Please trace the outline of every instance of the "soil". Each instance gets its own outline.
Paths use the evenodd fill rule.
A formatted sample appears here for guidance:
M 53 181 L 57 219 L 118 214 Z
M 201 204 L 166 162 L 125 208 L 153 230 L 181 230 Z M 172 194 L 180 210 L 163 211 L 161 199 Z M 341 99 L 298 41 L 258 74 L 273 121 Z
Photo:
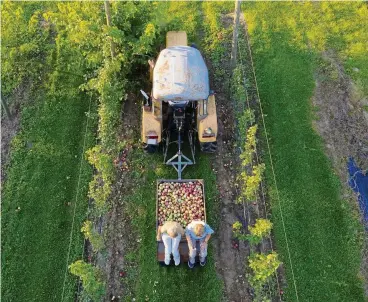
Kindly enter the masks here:
M 218 148 L 217 154 L 213 163 L 213 166 L 217 174 L 217 180 L 220 193 L 221 211 L 221 218 L 219 228 L 218 237 L 214 238 L 214 242 L 216 249 L 216 265 L 218 274 L 222 277 L 225 287 L 225 294 L 228 301 L 253 301 L 253 293 L 246 279 L 246 274 L 249 270 L 246 265 L 246 259 L 251 252 L 261 252 L 266 253 L 272 251 L 272 238 L 263 241 L 261 245 L 257 248 L 251 248 L 246 242 L 233 239 L 232 224 L 237 221 L 241 221 L 246 228 L 248 224 L 253 224 L 258 217 L 267 217 L 269 206 L 266 191 L 263 183 L 259 194 L 257 202 L 241 205 L 235 203 L 238 195 L 236 181 L 237 175 L 241 172 L 238 167 L 240 167 L 239 152 L 235 147 L 236 143 L 235 115 L 233 111 L 233 105 L 231 99 L 231 93 L 228 81 L 219 80 L 211 81 L 211 87 L 216 91 L 216 99 L 219 131 L 217 136 Z M 273 299 L 278 301 L 282 299 L 278 294 L 280 290 L 280 284 L 285 286 L 284 273 L 283 268 L 278 269 L 276 284 L 270 285 L 275 296 Z M 225 71 L 228 80 L 231 78 L 231 74 L 230 57 L 226 62 L 222 62 L 221 66 Z M 233 15 L 226 15 L 222 19 L 225 28 L 231 26 L 233 21 Z M 251 106 L 257 113 L 258 103 L 256 95 L 249 94 Z M 242 18 L 239 30 L 246 29 L 245 23 Z M 230 43 L 227 45 L 229 54 L 231 48 L 231 37 L 226 37 Z M 208 64 L 210 75 L 213 75 L 213 68 L 210 63 Z M 251 65 L 246 58 L 243 58 L 245 64 Z M 258 164 L 258 155 L 256 160 Z
M 223 81 L 218 79 L 214 79 L 214 69 L 210 62 L 207 62 L 211 81 L 209 86 L 216 92 L 216 99 L 218 123 L 218 132 L 217 137 L 218 149 L 213 162 L 213 167 L 217 175 L 217 183 L 220 194 L 220 211 L 221 218 L 219 223 L 218 236 L 214 237 L 213 242 L 215 249 L 215 257 L 217 273 L 219 274 L 224 282 L 224 290 L 226 298 L 229 302 L 252 301 L 248 291 L 249 286 L 245 278 L 246 268 L 246 258 L 249 254 L 249 247 L 243 242 L 239 242 L 233 238 L 232 224 L 237 221 L 246 221 L 246 217 L 245 208 L 241 205 L 235 203 L 237 193 L 236 190 L 236 184 L 237 167 L 239 163 L 239 158 L 235 147 L 235 132 L 234 128 L 235 122 L 228 81 L 231 77 L 230 58 L 222 63 L 222 67 L 225 71 L 227 80 Z M 227 15 L 222 18 L 225 29 L 233 24 L 233 15 Z M 230 54 L 231 44 L 231 37 L 227 37 L 228 44 L 226 45 Z
M 1 123 L 1 182 L 5 181 L 5 172 L 8 161 L 9 153 L 11 142 L 14 136 L 18 133 L 20 125 L 20 121 L 21 109 L 22 105 L 30 101 L 31 82 L 25 82 L 15 89 L 11 96 L 3 100 L 8 104 L 8 105 L 11 116 L 11 120 L 6 116 L 4 110 L 2 110 Z
M 349 177 L 347 166 L 348 157 L 353 157 L 361 169 L 368 170 L 368 115 L 364 108 L 368 103 L 367 97 L 362 95 L 351 80 L 346 74 L 341 64 L 332 52 L 327 52 L 322 55 L 325 64 L 315 73 L 315 89 L 312 103 L 316 110 L 316 114 L 317 118 L 314 123 L 315 128 L 322 138 L 325 146 L 325 152 L 331 160 L 334 169 L 343 184 L 342 191 L 343 198 L 350 201 L 352 207 L 359 211 L 355 193 L 351 190 L 348 183 Z M 368 297 L 368 241 L 362 251 L 362 261 L 361 272 L 365 279 L 365 292 Z
M 2 110 L 1 117 L 1 184 L 5 180 L 6 174 L 5 176 L 6 165 L 7 167 L 11 142 L 14 136 L 18 133 L 20 125 L 21 110 L 24 104 L 29 104 L 33 100 L 32 93 L 32 87 L 36 87 L 38 85 L 34 81 L 28 78 L 23 80 L 21 84 L 12 92 L 10 96 L 3 100 L 8 104 L 11 120 L 6 117 L 4 110 Z M 50 29 L 49 44 L 55 44 L 55 39 L 56 33 L 53 28 Z M 44 27 L 47 22 L 43 20 L 40 25 Z M 41 77 L 40 79 L 35 81 L 42 84 L 43 80 Z M 44 55 L 42 61 L 47 57 Z M 47 75 L 45 71 L 44 76 Z
M 246 258 L 249 254 L 249 249 L 244 242 L 238 242 L 233 240 L 232 224 L 237 221 L 244 221 L 245 217 L 244 208 L 240 205 L 235 204 L 236 196 L 235 179 L 236 175 L 235 170 L 235 165 L 237 156 L 233 147 L 234 141 L 232 138 L 233 126 L 230 122 L 226 122 L 232 114 L 227 95 L 219 90 L 220 87 L 215 87 L 217 93 L 216 98 L 219 128 L 217 137 L 218 149 L 213 165 L 217 175 L 217 182 L 220 193 L 220 199 L 221 217 L 218 232 L 218 236 L 213 239 L 213 244 L 215 247 L 215 254 L 216 268 L 218 273 L 224 281 L 225 289 L 225 294 L 228 301 L 251 301 L 250 297 L 247 290 L 248 286 L 245 279 L 246 267 L 245 269 Z M 239 247 L 234 246 L 235 241 Z
M 361 169 L 368 169 L 368 119 L 363 108 L 367 103 L 367 98 L 364 98 L 357 90 L 356 86 L 345 73 L 341 64 L 334 58 L 332 53 L 324 53 L 323 58 L 326 63 L 326 67 L 319 71 L 315 77 L 315 82 L 316 86 L 312 102 L 317 110 L 317 118 L 315 125 L 318 132 L 322 137 L 325 143 L 326 152 L 331 159 L 336 170 L 343 181 L 347 181 L 347 171 L 346 164 L 349 157 L 353 157 Z
M 129 194 L 135 184 L 129 181 L 129 164 L 127 161 L 128 154 L 133 150 L 133 145 L 129 143 L 133 141 L 134 137 L 138 131 L 140 119 L 139 110 L 140 106 L 136 105 L 136 96 L 130 95 L 124 103 L 122 113 L 122 125 L 120 131 L 120 140 L 128 142 L 124 150 L 122 151 L 116 164 L 119 171 L 119 175 L 117 181 L 114 186 L 114 189 L 110 203 L 111 208 L 107 215 L 103 224 L 103 228 L 106 235 L 107 259 L 101 256 L 99 266 L 104 268 L 107 278 L 107 293 L 105 301 L 121 301 L 123 296 L 127 295 L 130 289 L 125 286 L 124 280 L 128 268 L 124 256 L 133 249 L 136 243 L 136 239 L 132 230 L 129 216 L 122 197 Z

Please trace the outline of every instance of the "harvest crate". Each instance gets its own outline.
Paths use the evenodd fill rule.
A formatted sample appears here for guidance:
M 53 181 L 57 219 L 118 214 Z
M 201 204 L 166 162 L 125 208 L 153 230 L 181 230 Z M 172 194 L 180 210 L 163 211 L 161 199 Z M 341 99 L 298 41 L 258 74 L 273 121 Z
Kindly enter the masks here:
M 204 220 L 206 223 L 206 209 L 205 198 L 204 183 L 203 179 L 199 179 L 171 180 L 162 179 L 157 181 L 156 194 L 156 235 L 159 224 L 158 218 L 159 210 L 159 199 L 158 195 L 159 189 L 159 185 L 163 183 L 180 183 L 199 182 L 202 188 L 204 211 Z M 183 236 L 179 245 L 179 250 L 181 262 L 188 262 L 189 254 L 188 256 L 189 250 L 188 245 L 185 236 Z M 160 264 L 164 264 L 165 248 L 162 240 L 157 242 L 157 259 Z M 199 244 L 197 244 L 197 251 L 199 251 Z M 182 227 L 185 229 L 185 226 Z

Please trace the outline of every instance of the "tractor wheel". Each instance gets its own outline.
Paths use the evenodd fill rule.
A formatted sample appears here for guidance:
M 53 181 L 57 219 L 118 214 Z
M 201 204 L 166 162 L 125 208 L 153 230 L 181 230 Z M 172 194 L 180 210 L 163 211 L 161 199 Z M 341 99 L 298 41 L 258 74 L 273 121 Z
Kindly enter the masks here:
M 158 149 L 158 145 L 145 144 L 143 145 L 143 149 L 146 153 L 153 154 L 151 153 L 156 153 Z
M 200 144 L 201 150 L 202 152 L 207 153 L 215 153 L 217 150 L 217 142 L 208 142 L 206 143 L 202 143 Z

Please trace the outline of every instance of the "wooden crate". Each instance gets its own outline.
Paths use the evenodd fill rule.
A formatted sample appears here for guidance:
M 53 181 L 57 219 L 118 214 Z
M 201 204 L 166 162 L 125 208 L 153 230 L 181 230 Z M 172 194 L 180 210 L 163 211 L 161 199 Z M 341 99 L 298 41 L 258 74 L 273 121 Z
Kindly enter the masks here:
M 189 249 L 188 244 L 186 240 L 184 242 L 182 239 L 179 245 L 179 250 L 181 263 L 186 262 L 188 262 L 189 258 Z M 163 264 L 164 263 L 165 255 L 165 249 L 164 244 L 162 241 L 158 242 L 157 243 L 157 261 Z M 199 262 L 199 255 L 200 245 L 198 241 L 196 244 L 197 253 L 196 262 Z
M 203 197 L 204 211 L 204 218 L 205 216 L 204 222 L 206 222 L 206 211 L 204 183 L 203 179 L 198 179 L 172 180 L 161 179 L 157 180 L 156 191 L 156 233 L 157 235 L 158 223 L 158 197 L 157 193 L 159 184 L 163 183 L 174 182 L 178 183 L 195 182 L 200 182 L 202 186 Z M 179 251 L 181 259 L 181 262 L 188 262 L 189 258 L 189 250 L 187 241 L 185 236 L 183 236 L 179 245 Z M 159 241 L 157 244 L 157 259 L 159 263 L 164 263 L 164 258 L 165 248 L 163 242 Z M 200 247 L 198 241 L 196 245 L 197 253 L 197 257 L 199 254 Z

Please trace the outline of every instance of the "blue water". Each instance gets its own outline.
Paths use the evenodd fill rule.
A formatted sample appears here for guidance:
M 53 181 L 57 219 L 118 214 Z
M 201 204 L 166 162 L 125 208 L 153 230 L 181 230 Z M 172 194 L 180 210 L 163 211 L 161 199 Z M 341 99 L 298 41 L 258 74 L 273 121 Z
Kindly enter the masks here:
M 351 157 L 348 162 L 348 170 L 350 175 L 349 182 L 350 185 L 355 192 L 358 193 L 358 200 L 361 211 L 363 214 L 365 225 L 366 230 L 368 231 L 368 171 L 362 171 L 356 164 L 354 160 Z

